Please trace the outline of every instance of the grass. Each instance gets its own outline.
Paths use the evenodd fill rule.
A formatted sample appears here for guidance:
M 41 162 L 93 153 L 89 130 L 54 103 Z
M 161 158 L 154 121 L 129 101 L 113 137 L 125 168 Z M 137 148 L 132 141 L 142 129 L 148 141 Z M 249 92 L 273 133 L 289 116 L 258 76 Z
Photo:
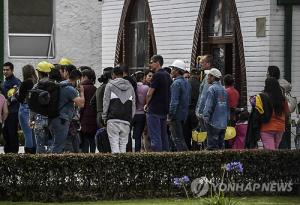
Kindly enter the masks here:
M 194 200 L 174 199 L 152 199 L 150 200 L 138 200 L 116 201 L 107 201 L 85 202 L 78 202 L 56 203 L 50 203 L 28 202 L 0 202 L 0 205 L 157 205 L 155 204 L 164 205 L 199 205 L 203 204 L 204 199 L 199 200 L 193 199 Z M 300 205 L 300 197 L 273 196 L 271 197 L 252 197 L 238 198 L 234 198 L 239 201 L 240 201 L 240 205 Z

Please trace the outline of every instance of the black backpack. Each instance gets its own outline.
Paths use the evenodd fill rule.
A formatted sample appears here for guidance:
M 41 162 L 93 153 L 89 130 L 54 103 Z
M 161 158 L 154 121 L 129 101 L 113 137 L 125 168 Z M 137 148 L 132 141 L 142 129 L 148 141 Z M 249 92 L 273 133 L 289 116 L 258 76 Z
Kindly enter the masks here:
M 101 128 L 97 130 L 95 137 L 95 141 L 97 148 L 100 153 L 111 153 L 111 148 L 109 140 L 107 130 L 106 132 L 106 128 Z
M 27 102 L 30 109 L 34 112 L 41 115 L 46 116 L 49 118 L 54 118 L 59 116 L 60 108 L 59 107 L 60 89 L 63 87 L 70 85 L 71 84 L 62 84 L 56 83 L 52 81 L 40 81 L 33 89 L 29 90 L 29 93 L 27 97 Z

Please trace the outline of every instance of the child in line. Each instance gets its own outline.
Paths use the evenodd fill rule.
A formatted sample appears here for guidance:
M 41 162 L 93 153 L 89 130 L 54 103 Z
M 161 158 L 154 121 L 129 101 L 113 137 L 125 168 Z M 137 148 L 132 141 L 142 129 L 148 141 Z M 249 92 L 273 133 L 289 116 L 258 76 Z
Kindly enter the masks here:
M 236 124 L 235 128 L 236 130 L 236 134 L 235 141 L 234 141 L 232 149 L 244 149 L 245 147 L 245 138 L 246 138 L 248 123 L 249 113 L 247 110 L 242 112 L 239 115 L 239 119 Z

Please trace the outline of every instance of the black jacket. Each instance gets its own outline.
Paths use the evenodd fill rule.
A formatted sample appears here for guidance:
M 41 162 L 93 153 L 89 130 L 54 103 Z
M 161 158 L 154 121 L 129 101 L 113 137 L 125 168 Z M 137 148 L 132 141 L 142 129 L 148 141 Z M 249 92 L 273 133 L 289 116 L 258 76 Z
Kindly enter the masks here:
M 268 123 L 271 118 L 273 111 L 272 105 L 267 95 L 261 92 L 260 96 L 262 101 L 264 113 L 262 114 L 261 115 L 255 107 L 252 108 L 248 121 L 248 125 L 246 137 L 245 142 L 245 148 L 251 149 L 256 148 L 257 148 L 257 142 L 259 141 L 260 137 L 260 132 L 261 124 L 264 123 Z

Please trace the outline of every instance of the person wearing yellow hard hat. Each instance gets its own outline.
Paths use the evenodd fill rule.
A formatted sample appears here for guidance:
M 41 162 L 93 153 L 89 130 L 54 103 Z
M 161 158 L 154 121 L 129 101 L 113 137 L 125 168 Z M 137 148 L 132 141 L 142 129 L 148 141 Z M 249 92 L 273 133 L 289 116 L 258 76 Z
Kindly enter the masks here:
M 41 62 L 37 64 L 36 69 L 38 73 L 38 76 L 39 80 L 43 79 L 44 78 L 48 78 L 48 76 L 52 68 L 54 68 L 54 65 L 46 61 L 41 61 Z
M 67 67 L 73 66 L 72 63 L 72 61 L 67 58 L 63 58 L 65 57 L 61 58 L 58 64 L 58 68 L 61 76 L 61 79 L 64 80 L 68 79 L 68 75 L 67 77 L 65 72 L 67 69 Z
M 46 145 L 48 144 L 49 136 L 49 131 L 47 125 L 45 128 L 45 124 L 48 124 L 48 117 L 41 114 L 37 114 L 35 113 L 31 116 L 30 123 L 34 130 L 36 142 L 36 153 L 46 153 Z M 36 68 L 38 76 L 38 81 L 41 82 L 48 82 L 49 80 L 49 74 L 54 67 L 54 65 L 46 61 L 42 61 L 37 64 Z
M 207 91 L 206 101 L 205 106 L 203 112 L 203 118 L 207 126 L 207 149 L 211 150 L 220 149 L 224 149 L 224 138 L 228 120 L 229 118 L 229 112 L 228 97 L 226 92 L 220 81 L 222 76 L 221 72 L 215 68 L 211 68 L 208 74 L 208 82 L 210 86 Z

